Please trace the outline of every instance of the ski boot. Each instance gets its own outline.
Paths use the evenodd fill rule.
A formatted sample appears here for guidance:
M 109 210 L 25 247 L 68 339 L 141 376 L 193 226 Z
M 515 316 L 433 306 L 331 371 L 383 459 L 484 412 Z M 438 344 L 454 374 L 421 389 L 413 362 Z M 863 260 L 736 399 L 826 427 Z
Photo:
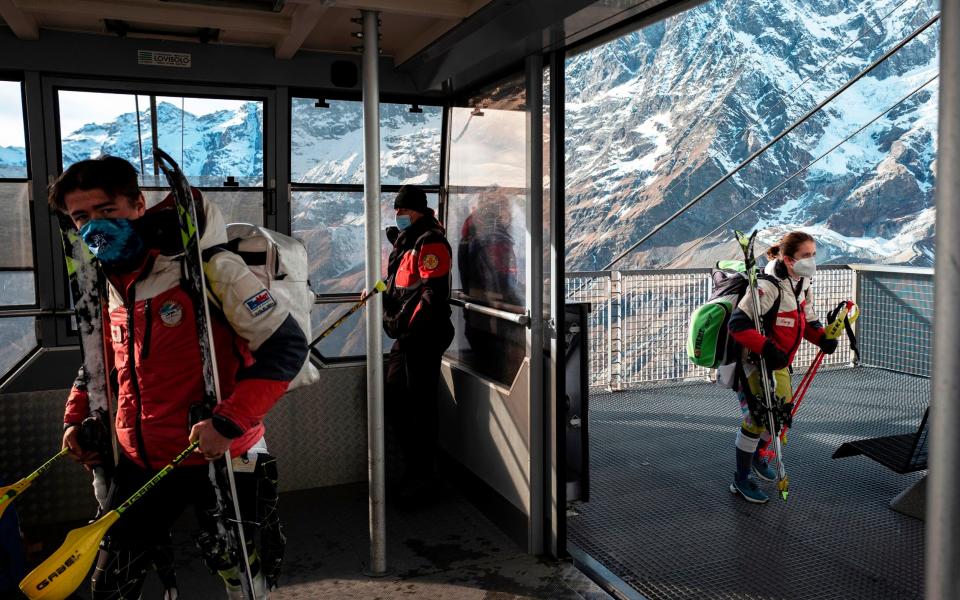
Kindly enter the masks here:
M 767 458 L 762 455 L 759 450 L 752 456 L 751 466 L 753 473 L 761 480 L 769 482 L 776 481 L 777 476 L 776 472 L 769 462 Z
M 757 484 L 749 475 L 743 479 L 739 479 L 735 474 L 733 483 L 731 483 L 729 488 L 731 493 L 738 494 L 744 498 L 748 502 L 759 504 L 765 504 L 768 500 L 768 496 L 761 490 Z

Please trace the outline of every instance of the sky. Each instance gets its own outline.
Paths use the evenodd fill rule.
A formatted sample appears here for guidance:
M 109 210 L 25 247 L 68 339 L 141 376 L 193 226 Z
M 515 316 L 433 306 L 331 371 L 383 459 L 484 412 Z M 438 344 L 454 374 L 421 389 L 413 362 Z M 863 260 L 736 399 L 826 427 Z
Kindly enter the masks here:
M 135 112 L 136 105 L 134 94 L 67 91 L 59 91 L 59 100 L 61 129 L 66 135 L 89 123 L 102 123 L 112 121 L 122 114 Z M 0 146 L 24 146 L 20 82 L 0 81 Z M 245 101 L 201 98 L 187 98 L 183 101 L 185 111 L 200 116 L 223 109 L 234 110 Z M 149 96 L 139 95 L 140 111 L 149 109 Z M 158 97 L 157 102 L 168 101 L 180 105 L 181 98 Z
M 12 81 L 0 81 L 0 146 L 24 146 L 24 129 L 22 113 L 21 86 L 20 82 Z

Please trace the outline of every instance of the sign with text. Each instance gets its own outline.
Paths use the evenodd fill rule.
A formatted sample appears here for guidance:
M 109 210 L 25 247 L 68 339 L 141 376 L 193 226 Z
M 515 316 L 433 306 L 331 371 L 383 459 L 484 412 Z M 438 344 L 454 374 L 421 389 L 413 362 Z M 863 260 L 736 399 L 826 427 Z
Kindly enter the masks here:
M 191 68 L 192 64 L 192 55 L 187 53 L 162 52 L 145 50 L 138 50 L 138 64 L 143 65 L 184 68 Z

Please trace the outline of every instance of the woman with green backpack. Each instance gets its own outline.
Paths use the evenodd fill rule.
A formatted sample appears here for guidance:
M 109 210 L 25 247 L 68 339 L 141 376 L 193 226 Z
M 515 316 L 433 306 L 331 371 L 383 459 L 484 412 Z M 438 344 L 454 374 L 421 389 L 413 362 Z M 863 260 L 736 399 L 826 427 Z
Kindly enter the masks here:
M 751 474 L 764 481 L 777 481 L 776 472 L 758 450 L 761 439 L 769 440 L 772 434 L 769 430 L 759 370 L 759 356 L 763 358 L 771 375 L 775 398 L 774 410 L 777 427 L 789 426 L 792 406 L 792 388 L 789 368 L 803 338 L 818 346 L 828 355 L 837 349 L 838 340 L 825 338 L 823 326 L 814 309 L 811 281 L 816 271 L 816 246 L 813 237 L 803 231 L 793 231 L 784 235 L 778 243 L 767 250 L 769 262 L 763 271 L 768 277 L 757 277 L 760 311 L 765 330 L 761 332 L 755 327 L 753 298 L 748 294 L 743 297 L 729 319 L 729 333 L 743 349 L 737 381 L 735 385 L 743 418 L 736 437 L 736 471 L 730 490 L 752 503 L 765 503 L 768 499 Z

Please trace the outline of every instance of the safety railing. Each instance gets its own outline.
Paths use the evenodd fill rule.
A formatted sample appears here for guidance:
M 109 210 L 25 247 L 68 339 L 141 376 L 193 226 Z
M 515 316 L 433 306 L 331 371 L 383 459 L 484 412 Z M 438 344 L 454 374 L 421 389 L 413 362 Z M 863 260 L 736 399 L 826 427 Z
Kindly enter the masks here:
M 710 370 L 692 364 L 685 353 L 690 314 L 709 298 L 712 288 L 709 268 L 683 270 L 666 270 L 571 272 L 566 275 L 567 302 L 588 302 L 593 305 L 590 315 L 590 387 L 611 390 L 627 389 L 651 382 L 709 378 Z M 842 300 L 856 298 L 857 272 L 846 266 L 823 266 L 818 271 L 814 284 L 816 309 L 821 318 Z M 837 352 L 824 360 L 824 366 L 849 364 L 853 359 L 848 344 L 842 344 Z M 793 364 L 802 367 L 811 363 L 819 349 L 804 341 Z
M 857 296 L 864 315 L 858 325 L 862 364 L 928 377 L 931 373 L 931 357 L 933 333 L 934 293 L 934 269 L 877 265 L 851 265 L 857 277 Z

